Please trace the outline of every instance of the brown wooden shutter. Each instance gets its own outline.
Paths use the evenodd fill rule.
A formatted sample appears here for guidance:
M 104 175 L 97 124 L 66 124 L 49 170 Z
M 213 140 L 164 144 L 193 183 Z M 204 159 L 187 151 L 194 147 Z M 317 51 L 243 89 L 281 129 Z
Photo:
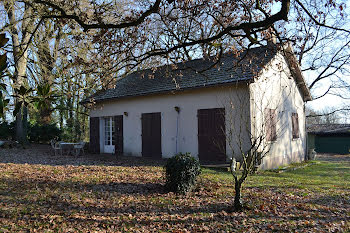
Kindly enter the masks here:
M 267 141 L 271 141 L 272 136 L 271 135 L 272 131 L 271 133 L 271 128 L 270 113 L 270 109 L 267 109 L 267 107 L 264 111 L 265 123 L 265 127 L 266 139 Z
M 115 129 L 114 130 L 114 137 L 115 153 L 118 155 L 122 155 L 123 153 L 123 115 L 116 115 L 118 116 L 114 116 L 114 120 L 115 124 L 114 125 Z
M 277 110 L 273 109 L 266 108 L 264 113 L 265 117 L 266 141 L 275 141 L 277 138 L 277 134 L 276 130 L 277 120 L 276 111 Z
M 100 153 L 100 137 L 99 122 L 99 118 L 97 117 L 90 117 L 90 138 L 89 149 L 91 153 Z
M 292 113 L 292 131 L 293 139 L 298 138 L 299 138 L 299 127 L 298 114 L 296 113 Z
M 272 139 L 273 141 L 277 140 L 277 118 L 276 109 L 272 109 L 270 110 L 272 125 L 271 129 L 272 131 Z

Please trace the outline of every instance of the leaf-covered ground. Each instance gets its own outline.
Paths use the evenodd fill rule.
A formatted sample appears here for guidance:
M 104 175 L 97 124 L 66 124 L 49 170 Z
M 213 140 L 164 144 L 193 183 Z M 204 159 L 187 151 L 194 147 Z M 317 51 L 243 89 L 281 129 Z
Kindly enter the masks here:
M 350 162 L 338 161 L 334 162 L 318 161 L 300 169 L 281 173 L 271 172 L 263 172 L 249 178 L 245 184 L 242 198 L 250 209 L 237 213 L 229 213 L 229 209 L 234 197 L 231 175 L 225 171 L 204 169 L 195 191 L 186 196 L 177 196 L 172 193 L 166 193 L 163 189 L 163 170 L 161 166 L 140 166 L 124 164 L 120 166 L 110 165 L 49 165 L 14 163 L 6 162 L 0 163 L 0 232 L 28 231 L 53 232 L 151 232 L 225 232 L 229 231 L 248 232 L 274 231 L 279 232 L 346 232 L 350 230 Z M 7 156 L 0 150 L 0 159 Z

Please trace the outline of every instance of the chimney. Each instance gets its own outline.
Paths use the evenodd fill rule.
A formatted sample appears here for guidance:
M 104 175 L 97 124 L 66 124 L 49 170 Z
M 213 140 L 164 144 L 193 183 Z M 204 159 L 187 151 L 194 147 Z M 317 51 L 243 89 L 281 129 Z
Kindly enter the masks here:
M 275 32 L 276 31 L 271 30 L 273 29 L 272 28 L 268 29 L 268 32 L 266 36 L 267 41 L 267 45 L 270 46 L 276 46 L 277 42 L 277 36 Z
M 277 43 L 277 38 L 275 34 L 276 33 L 271 33 L 271 35 L 268 39 L 267 37 L 267 44 L 273 46 L 275 46 Z

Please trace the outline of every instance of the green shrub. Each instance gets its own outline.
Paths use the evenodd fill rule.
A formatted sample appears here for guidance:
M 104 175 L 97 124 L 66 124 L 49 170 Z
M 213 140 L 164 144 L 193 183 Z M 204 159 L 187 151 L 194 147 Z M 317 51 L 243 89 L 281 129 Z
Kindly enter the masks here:
M 28 128 L 28 139 L 30 142 L 41 143 L 48 143 L 51 139 L 60 140 L 61 138 L 61 131 L 55 124 L 51 124 L 41 125 L 36 123 L 34 124 L 30 124 Z M 0 123 L 0 139 L 5 140 L 15 140 L 15 122 L 7 123 L 8 122 L 4 122 Z
M 0 125 L 0 139 L 7 140 L 13 140 L 15 137 L 15 122 L 8 123 L 6 122 L 1 122 Z
M 196 158 L 192 157 L 190 153 L 179 153 L 168 160 L 165 166 L 166 178 L 166 182 L 165 187 L 168 191 L 177 193 L 184 194 L 190 191 L 195 185 L 197 176 L 199 175 L 201 171 L 199 162 Z
M 47 143 L 51 140 L 54 139 L 56 140 L 60 140 L 61 136 L 61 130 L 54 124 L 47 124 L 43 125 L 37 124 L 33 124 L 35 125 L 30 125 L 28 132 L 28 138 L 30 142 L 43 143 Z

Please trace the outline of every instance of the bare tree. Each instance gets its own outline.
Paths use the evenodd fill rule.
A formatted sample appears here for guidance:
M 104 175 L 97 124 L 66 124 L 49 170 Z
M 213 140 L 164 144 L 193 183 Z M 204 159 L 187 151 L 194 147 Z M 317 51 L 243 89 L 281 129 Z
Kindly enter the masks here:
M 7 0 L 3 2 L 3 6 L 6 11 L 7 15 L 7 19 L 9 23 L 9 31 L 11 36 L 12 50 L 14 73 L 12 76 L 13 80 L 14 91 L 16 98 L 15 103 L 17 106 L 18 112 L 16 115 L 16 138 L 19 142 L 24 143 L 26 142 L 27 118 L 27 108 L 22 103 L 19 99 L 25 98 L 20 94 L 19 90 L 24 88 L 27 84 L 26 76 L 27 72 L 28 52 L 28 48 L 32 37 L 32 33 L 35 27 L 36 19 L 35 13 L 33 9 L 26 4 L 18 4 L 11 0 Z M 22 17 L 19 16 L 18 12 L 21 12 Z
M 266 2 L 257 1 L 237 2 L 230 2 L 218 0 L 206 1 L 199 0 L 195 1 L 165 1 L 161 0 L 151 1 L 135 1 L 131 3 L 121 11 L 116 11 L 113 4 L 104 2 L 86 1 L 75 2 L 34 0 L 29 2 L 33 8 L 44 6 L 46 10 L 42 14 L 43 19 L 53 18 L 71 20 L 86 31 L 94 31 L 96 35 L 96 41 L 107 43 L 113 43 L 114 47 L 110 54 L 125 54 L 125 61 L 127 65 L 133 67 L 153 57 L 175 60 L 180 57 L 190 58 L 205 48 L 206 54 L 218 47 L 226 47 L 234 41 L 235 46 L 259 43 L 261 39 L 261 32 L 272 26 L 276 22 L 288 19 L 288 14 L 290 7 L 290 0 L 282 1 L 280 11 L 274 14 L 270 13 L 272 5 Z M 129 48 L 139 48 L 133 51 Z
M 320 111 L 316 111 L 311 109 L 307 109 L 307 123 L 310 124 L 332 124 L 347 123 L 346 112 L 350 111 L 350 107 L 338 108 L 332 107 L 328 107 Z M 342 116 L 344 115 L 344 119 L 342 119 L 343 117 Z
M 70 20 L 85 31 L 95 34 L 95 41 L 109 49 L 103 51 L 113 56 L 118 56 L 125 67 L 131 70 L 142 64 L 148 64 L 158 65 L 164 63 L 173 63 L 198 57 L 202 53 L 204 57 L 231 50 L 239 52 L 256 44 L 263 44 L 274 35 L 281 42 L 290 41 L 294 43 L 298 57 L 299 63 L 303 65 L 304 71 L 312 71 L 313 78 L 309 79 L 309 89 L 315 89 L 319 86 L 328 86 L 323 93 L 313 95 L 316 99 L 328 93 L 336 95 L 343 95 L 344 88 L 349 86 L 346 80 L 348 75 L 349 53 L 349 31 L 346 26 L 345 3 L 325 0 L 321 2 L 313 0 L 300 0 L 294 1 L 284 0 L 280 3 L 260 1 L 261 0 L 230 2 L 217 0 L 205 1 L 198 0 L 194 1 L 134 1 L 128 4 L 124 4 L 120 11 L 115 11 L 113 3 L 83 1 L 79 3 L 66 1 L 54 1 L 34 0 L 29 2 L 34 7 L 46 6 L 45 10 L 41 13 L 43 19 L 53 18 Z M 271 9 L 280 7 L 279 11 L 275 12 Z
M 264 72 L 257 75 L 253 83 L 239 84 L 232 88 L 229 95 L 221 101 L 226 110 L 225 116 L 226 120 L 226 126 L 224 130 L 226 137 L 227 146 L 228 150 L 222 150 L 228 152 L 227 157 L 231 158 L 230 166 L 235 185 L 235 196 L 233 206 L 233 210 L 239 210 L 243 208 L 241 201 L 241 193 L 242 185 L 249 175 L 254 173 L 259 168 L 265 168 L 289 162 L 288 160 L 300 161 L 304 159 L 305 152 L 303 147 L 292 143 L 299 141 L 306 146 L 305 141 L 306 135 L 303 129 L 305 125 L 304 117 L 304 101 L 284 59 L 282 50 L 268 66 Z M 287 148 L 294 146 L 300 153 L 296 156 L 289 151 L 280 151 L 280 145 Z M 290 154 L 285 157 L 286 153 Z
M 11 53 L 10 60 L 10 70 L 13 74 L 13 81 L 6 80 L 7 88 L 11 86 L 12 102 L 16 107 L 14 112 L 18 112 L 16 122 L 18 122 L 17 139 L 25 141 L 27 133 L 25 129 L 27 113 L 29 109 L 31 121 L 43 124 L 54 123 L 57 116 L 62 129 L 64 122 L 72 122 L 68 128 L 74 128 L 74 134 L 80 136 L 85 134 L 87 125 L 87 109 L 79 105 L 80 101 L 89 96 L 96 90 L 109 88 L 113 87 L 120 70 L 124 68 L 117 56 L 111 57 L 104 52 L 105 48 L 102 44 L 98 45 L 94 39 L 95 34 L 87 33 L 83 34 L 80 28 L 75 29 L 70 23 L 59 19 L 43 19 L 37 16 L 43 11 L 43 6 L 33 8 L 30 3 L 8 0 L 0 3 L 0 14 L 6 20 L 1 31 L 8 31 L 12 38 L 7 49 Z M 59 101 L 54 104 L 53 97 L 54 94 Z M 34 100 L 36 105 L 28 105 Z M 22 92 L 18 91 L 22 88 Z
M 9 102 L 9 100 L 4 97 L 4 93 L 7 93 L 6 86 L 3 82 L 3 80 L 2 80 L 5 75 L 5 72 L 7 68 L 7 54 L 5 53 L 1 54 L 0 55 L 0 118 L 4 118 L 5 110 Z M 7 39 L 5 34 L 0 34 L 0 47 L 1 51 L 5 46 L 9 39 L 8 38 Z
M 346 100 L 350 93 L 349 88 L 350 85 L 348 80 L 350 75 L 349 64 L 350 66 L 350 58 L 349 21 L 347 13 L 344 10 L 346 6 L 344 2 L 340 1 L 330 1 L 324 0 L 320 1 L 310 0 L 298 0 L 293 3 L 294 7 L 291 7 L 291 14 L 296 16 L 291 18 L 286 28 L 288 28 L 286 35 L 293 44 L 297 55 L 305 76 L 309 84 L 309 88 L 313 95 L 313 99 L 316 100 L 330 95 L 337 96 L 341 99 Z M 339 112 L 347 107 L 338 106 Z M 323 112 L 326 114 L 331 113 L 335 109 L 329 112 Z

